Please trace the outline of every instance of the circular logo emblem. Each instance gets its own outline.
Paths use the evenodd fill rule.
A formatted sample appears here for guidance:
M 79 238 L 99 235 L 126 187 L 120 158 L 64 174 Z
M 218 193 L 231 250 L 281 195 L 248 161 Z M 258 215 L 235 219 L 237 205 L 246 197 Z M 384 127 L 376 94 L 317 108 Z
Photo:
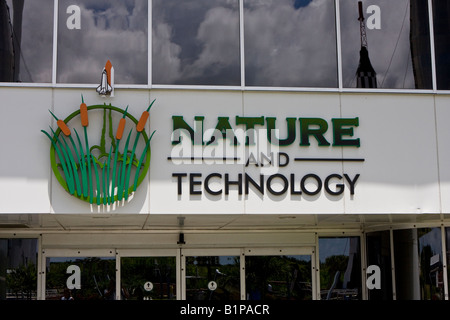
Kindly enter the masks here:
M 50 154 L 52 170 L 61 186 L 72 195 L 91 204 L 104 205 L 112 204 L 117 201 L 128 200 L 129 196 L 133 194 L 142 182 L 149 169 L 151 153 L 150 146 L 150 141 L 154 133 L 149 137 L 145 131 L 146 122 L 149 116 L 149 111 L 154 101 L 138 120 L 128 112 L 128 106 L 125 110 L 111 105 L 96 105 L 88 106 L 83 102 L 79 109 L 62 120 L 50 111 L 52 115 L 56 120 L 58 128 L 55 132 L 51 127 L 51 134 L 43 130 L 51 142 L 51 150 Z

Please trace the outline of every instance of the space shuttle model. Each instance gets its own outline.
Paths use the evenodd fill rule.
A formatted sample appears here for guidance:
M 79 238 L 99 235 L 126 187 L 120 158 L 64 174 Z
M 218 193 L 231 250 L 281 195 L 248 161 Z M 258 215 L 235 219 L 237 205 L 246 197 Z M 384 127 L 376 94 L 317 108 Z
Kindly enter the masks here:
M 104 96 L 109 96 L 113 97 L 114 95 L 114 69 L 110 60 L 108 60 L 102 72 L 100 85 L 98 86 L 96 90 L 101 96 L 106 97 Z

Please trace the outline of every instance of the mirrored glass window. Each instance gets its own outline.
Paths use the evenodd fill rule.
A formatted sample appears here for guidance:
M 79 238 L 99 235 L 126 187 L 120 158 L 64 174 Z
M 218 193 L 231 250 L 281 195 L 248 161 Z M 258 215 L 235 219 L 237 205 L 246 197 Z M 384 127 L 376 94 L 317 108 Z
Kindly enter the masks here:
M 152 11 L 153 33 L 152 48 L 153 52 L 152 81 L 155 84 L 212 85 L 240 85 L 240 60 L 239 19 L 239 5 L 238 0 L 154 0 Z
M 0 300 L 36 300 L 37 288 L 37 261 L 38 239 L 0 239 Z
M 127 0 L 123 1 L 115 0 L 60 0 L 58 10 L 58 40 L 57 83 L 82 83 L 87 84 L 100 83 L 102 71 L 107 61 L 110 61 L 114 69 L 114 84 L 147 84 L 148 62 L 148 0 Z
M 53 0 L 8 0 L 4 1 L 0 1 L 0 82 L 18 82 L 47 83 L 52 81 L 53 31 Z
M 361 264 L 360 241 L 359 237 L 337 237 L 335 238 L 319 238 L 320 274 L 320 290 L 321 300 L 361 300 Z
M 337 70 L 335 16 L 334 0 L 244 0 L 245 65 L 245 82 L 247 86 L 274 86 L 297 87 L 337 87 Z
M 340 2 L 340 12 L 342 56 L 343 87 L 348 88 L 377 88 L 400 89 L 432 89 L 430 37 L 427 0 L 346 0 Z
M 417 230 L 418 236 L 418 242 L 419 256 L 421 299 L 424 300 L 445 300 L 443 274 L 442 245 L 441 238 L 441 228 L 421 228 Z
M 442 90 L 450 90 L 450 76 L 448 70 L 450 70 L 450 4 L 448 0 L 433 0 L 433 12 L 434 32 L 436 67 L 437 89 Z

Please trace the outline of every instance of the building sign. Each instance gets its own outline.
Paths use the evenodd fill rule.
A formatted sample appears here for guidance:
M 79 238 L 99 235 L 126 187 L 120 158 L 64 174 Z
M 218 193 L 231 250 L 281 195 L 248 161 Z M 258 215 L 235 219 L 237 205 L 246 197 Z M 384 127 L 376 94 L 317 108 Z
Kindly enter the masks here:
M 49 139 L 51 143 L 50 157 L 52 170 L 56 178 L 63 188 L 76 198 L 97 205 L 110 205 L 114 203 L 127 200 L 139 186 L 148 172 L 150 163 L 150 141 L 154 132 L 149 137 L 145 131 L 145 127 L 149 116 L 149 111 L 154 101 L 150 105 L 142 114 L 139 120 L 132 116 L 127 108 L 123 109 L 110 105 L 95 105 L 87 106 L 82 99 L 81 107 L 63 120 L 50 111 L 56 122 L 58 127 L 55 131 L 50 127 L 51 133 L 41 130 Z M 95 120 L 92 124 L 91 118 Z
M 330 196 L 339 196 L 348 188 L 351 196 L 355 194 L 355 190 L 360 174 L 332 173 L 322 177 L 312 172 L 299 173 L 294 170 L 288 173 L 281 173 L 280 169 L 290 166 L 294 163 L 355 162 L 364 162 L 363 158 L 302 157 L 303 148 L 311 147 L 311 139 L 315 139 L 319 147 L 360 147 L 360 139 L 355 134 L 355 130 L 359 125 L 359 118 L 334 118 L 329 121 L 319 118 L 286 117 L 285 122 L 287 135 L 280 139 L 280 130 L 276 128 L 277 117 L 246 117 L 236 116 L 233 125 L 229 117 L 218 117 L 216 128 L 204 129 L 205 116 L 195 116 L 193 125 L 188 124 L 182 116 L 172 116 L 173 129 L 171 141 L 173 146 L 171 155 L 167 158 L 175 164 L 183 164 L 183 170 L 189 164 L 222 165 L 239 164 L 247 168 L 257 168 L 257 174 L 245 173 L 232 174 L 228 173 L 211 172 L 205 175 L 199 172 L 176 171 L 172 173 L 178 194 L 200 195 L 205 194 L 212 196 L 227 195 L 234 190 L 240 195 L 248 195 L 251 190 L 261 195 L 268 194 L 275 196 L 289 195 L 294 196 L 306 195 L 314 196 L 323 191 Z M 297 154 L 285 152 L 283 148 L 295 144 L 299 146 Z M 329 129 L 332 133 L 332 140 L 328 140 L 325 135 Z M 213 182 L 222 186 L 211 187 Z

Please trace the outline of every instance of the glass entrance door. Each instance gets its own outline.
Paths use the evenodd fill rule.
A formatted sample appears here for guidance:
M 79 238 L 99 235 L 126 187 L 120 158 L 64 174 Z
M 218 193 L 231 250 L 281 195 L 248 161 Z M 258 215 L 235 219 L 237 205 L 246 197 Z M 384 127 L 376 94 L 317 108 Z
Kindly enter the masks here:
M 241 300 L 241 253 L 239 249 L 204 249 L 200 250 L 186 249 L 182 251 L 182 266 L 181 266 L 183 286 L 185 289 L 183 293 L 183 300 L 210 300 L 214 301 L 221 300 Z
M 42 267 L 45 283 L 42 295 L 47 300 L 112 300 L 116 299 L 116 258 L 113 250 L 46 250 L 43 259 L 44 266 Z
M 188 300 L 311 300 L 315 294 L 315 265 L 313 257 L 314 248 L 270 249 L 261 248 L 253 249 L 241 249 L 182 250 L 181 259 L 182 263 L 183 299 Z
M 120 277 L 122 290 L 127 294 L 121 299 L 132 300 L 176 300 L 180 298 L 178 282 L 179 284 L 179 250 L 173 249 L 169 250 L 121 250 L 117 252 L 120 259 Z
M 245 294 L 246 300 L 311 300 L 315 294 L 315 288 L 314 284 L 315 268 L 314 259 L 312 259 L 313 249 L 301 248 L 303 249 L 245 249 Z
M 140 250 L 124 249 L 100 250 L 46 250 L 42 260 L 43 284 L 41 295 L 49 300 L 63 300 L 67 299 L 86 300 L 204 300 L 208 301 L 257 300 L 311 300 L 315 295 L 315 261 L 313 248 L 255 248 L 241 248 L 227 249 L 217 248 L 215 249 L 144 249 Z

